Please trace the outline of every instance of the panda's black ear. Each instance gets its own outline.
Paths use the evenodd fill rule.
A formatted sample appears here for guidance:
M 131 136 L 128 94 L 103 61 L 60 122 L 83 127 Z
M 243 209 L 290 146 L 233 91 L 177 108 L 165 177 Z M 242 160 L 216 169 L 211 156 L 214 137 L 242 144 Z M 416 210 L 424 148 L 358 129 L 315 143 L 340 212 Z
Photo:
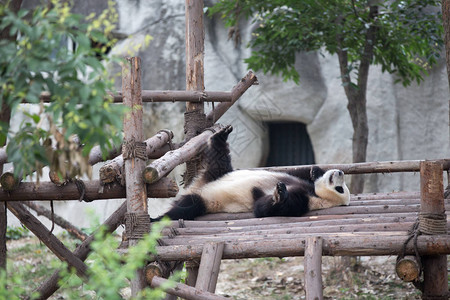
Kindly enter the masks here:
M 314 181 L 321 177 L 325 174 L 325 171 L 319 167 L 316 166 L 312 166 L 314 167 L 311 167 L 310 174 L 311 180 Z

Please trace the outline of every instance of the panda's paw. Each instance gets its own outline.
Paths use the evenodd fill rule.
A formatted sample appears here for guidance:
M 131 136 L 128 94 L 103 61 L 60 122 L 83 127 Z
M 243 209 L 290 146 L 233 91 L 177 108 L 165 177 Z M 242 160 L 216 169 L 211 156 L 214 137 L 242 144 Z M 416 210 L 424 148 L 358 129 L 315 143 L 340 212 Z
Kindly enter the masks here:
M 282 182 L 278 182 L 275 189 L 273 197 L 273 202 L 274 206 L 275 204 L 284 202 L 287 198 L 287 190 L 286 185 Z

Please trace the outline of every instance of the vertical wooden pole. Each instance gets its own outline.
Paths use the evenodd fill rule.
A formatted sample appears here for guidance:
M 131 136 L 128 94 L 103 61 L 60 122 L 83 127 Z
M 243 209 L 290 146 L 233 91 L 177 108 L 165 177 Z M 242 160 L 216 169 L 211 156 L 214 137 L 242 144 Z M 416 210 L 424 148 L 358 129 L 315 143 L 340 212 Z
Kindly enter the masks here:
M 146 186 L 143 181 L 142 173 L 145 168 L 145 149 L 144 156 L 140 155 L 143 146 L 143 128 L 142 124 L 143 110 L 141 92 L 141 61 L 139 57 L 128 58 L 122 69 L 122 85 L 123 101 L 124 105 L 128 107 L 129 111 L 124 119 L 124 138 L 123 151 L 125 172 L 127 205 L 126 224 L 126 234 L 129 240 L 129 246 L 133 246 L 137 244 L 142 235 L 149 231 L 150 227 L 150 221 L 148 213 Z M 136 296 L 138 292 L 146 286 L 145 278 L 143 270 L 139 270 L 135 279 L 131 281 L 131 290 L 132 296 Z
M 224 243 L 223 242 L 219 243 L 208 243 L 204 245 L 201 258 L 199 269 L 198 276 L 195 287 L 200 290 L 209 292 L 213 293 L 215 292 L 221 261 L 224 247 Z
M 186 57 L 186 91 L 204 91 L 204 36 L 203 13 L 204 4 L 203 0 L 185 0 L 185 23 L 186 29 L 185 33 Z M 196 103 L 186 102 L 185 125 L 185 136 L 186 140 L 190 139 L 195 136 L 204 129 L 206 122 L 206 117 L 204 113 L 204 106 L 203 102 Z M 193 160 L 186 163 L 186 171 L 184 179 L 185 185 L 189 185 L 196 174 L 199 161 Z M 188 262 L 186 267 L 187 271 L 186 283 L 191 286 L 195 286 L 198 273 L 198 268 L 197 264 Z
M 6 270 L 7 250 L 6 243 L 7 221 L 7 217 L 6 202 L 1 202 L 0 200 L 0 271 L 3 270 L 7 271 Z M 3 169 L 3 165 L 0 165 L 0 171 L 4 170 Z
M 322 276 L 322 247 L 323 241 L 321 237 L 308 237 L 306 243 L 304 259 L 305 272 L 305 278 L 306 300 L 318 300 L 323 299 Z
M 445 215 L 445 210 L 443 192 L 443 171 L 442 164 L 434 161 L 423 161 L 420 166 L 421 205 L 421 215 Z M 448 299 L 447 255 L 435 255 L 433 256 L 423 256 L 422 261 L 424 277 L 424 286 L 422 297 L 422 299 Z M 419 228 L 423 225 L 419 224 Z

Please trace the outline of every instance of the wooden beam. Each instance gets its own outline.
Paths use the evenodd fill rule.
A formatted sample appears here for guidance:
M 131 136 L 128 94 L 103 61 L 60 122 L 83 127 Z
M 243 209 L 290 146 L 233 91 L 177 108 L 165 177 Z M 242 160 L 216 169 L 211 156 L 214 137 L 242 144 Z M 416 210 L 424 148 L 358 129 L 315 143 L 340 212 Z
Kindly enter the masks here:
M 420 166 L 421 160 L 410 160 L 408 161 L 391 161 L 373 162 L 369 162 L 346 164 L 326 164 L 308 165 L 296 166 L 276 167 L 256 168 L 254 169 L 259 169 L 291 173 L 289 174 L 295 175 L 303 170 L 311 168 L 313 166 L 318 166 L 326 170 L 331 169 L 339 169 L 343 171 L 347 174 L 383 173 L 404 172 L 420 172 Z M 442 164 L 444 170 L 450 169 L 450 159 L 436 160 Z
M 323 299 L 322 276 L 322 247 L 323 241 L 321 237 L 312 236 L 306 239 L 304 262 L 305 289 L 306 293 L 306 299 L 308 300 Z
M 189 90 L 187 91 L 179 90 L 181 91 L 173 90 L 142 90 L 142 101 L 146 103 L 159 102 L 191 102 L 195 103 L 202 102 L 232 102 L 232 92 L 220 91 L 193 91 Z M 108 93 L 110 97 L 112 97 L 114 103 L 123 103 L 123 95 L 122 90 L 114 93 L 110 92 Z M 42 92 L 40 98 L 40 100 L 46 103 L 51 102 L 51 95 L 47 92 Z M 0 150 L 0 160 L 2 154 Z
M 24 225 L 32 232 L 61 260 L 67 262 L 71 267 L 75 268 L 76 272 L 79 277 L 84 279 L 87 278 L 87 267 L 84 262 L 74 255 L 70 250 L 65 247 L 63 243 L 54 236 L 40 221 L 29 212 L 25 208 L 21 203 L 8 202 L 7 205 L 8 209 L 18 218 L 23 225 Z
M 432 235 L 435 228 L 427 228 L 426 224 L 429 218 L 433 218 L 440 216 L 445 216 L 445 212 L 443 178 L 443 169 L 441 163 L 434 161 L 425 161 L 420 163 L 421 208 L 421 218 L 419 220 L 419 230 L 424 231 L 425 228 L 431 232 L 425 232 Z M 424 255 L 422 260 L 424 279 L 422 299 L 448 299 L 448 282 L 447 259 L 447 255 Z M 447 232 L 444 228 L 443 232 Z
M 123 222 L 127 207 L 126 202 L 124 202 L 101 226 L 102 230 L 106 233 L 111 233 L 115 231 Z M 38 299 L 46 299 L 50 297 L 59 287 L 58 283 L 60 279 L 60 270 L 57 270 L 39 287 L 34 291 L 40 295 Z M 95 237 L 99 230 L 99 228 L 86 239 L 74 250 L 73 254 L 77 257 L 82 261 L 86 260 L 87 256 L 91 251 L 90 245 L 94 240 Z
M 55 201 L 76 200 L 80 200 L 80 193 L 75 183 L 72 182 L 62 186 L 56 186 L 50 182 L 41 182 L 38 184 L 31 182 L 22 182 L 16 190 L 9 192 L 0 190 L 0 201 L 7 201 L 11 202 L 18 201 L 42 201 L 51 200 Z M 103 186 L 99 180 L 93 180 L 84 182 L 86 197 L 90 200 L 101 200 L 126 198 L 126 188 L 117 183 L 115 183 Z M 155 183 L 147 186 L 147 197 L 152 198 L 168 198 L 176 196 L 178 191 L 178 187 L 175 181 L 169 178 L 165 178 Z M 103 192 L 98 191 L 103 187 Z
M 110 183 L 115 181 L 120 182 L 119 177 L 124 176 L 124 162 L 123 155 L 121 154 L 102 166 L 99 171 L 99 175 L 100 179 L 103 183 Z M 156 135 L 146 140 L 145 139 L 146 147 L 146 154 L 147 158 L 153 158 L 154 154 L 161 148 L 166 145 L 171 141 L 173 137 L 173 133 L 169 130 L 159 131 Z
M 208 139 L 214 132 L 220 128 L 220 125 L 216 125 L 210 130 L 206 130 L 199 135 L 194 137 L 187 142 L 181 147 L 175 150 L 167 152 L 165 155 L 149 164 L 145 169 L 143 173 L 143 178 L 146 183 L 151 183 L 156 182 L 171 172 L 175 167 L 184 162 L 188 161 L 196 156 L 203 151 L 207 144 Z
M 249 88 L 253 85 L 257 85 L 258 84 L 256 75 L 251 71 L 249 71 L 233 88 L 231 92 L 232 96 L 232 101 L 225 103 L 221 103 L 215 107 L 216 108 L 207 114 L 206 121 L 206 127 L 210 127 L 221 118 L 232 105 L 237 102 L 237 101 L 247 90 Z
M 144 140 L 143 136 L 143 108 L 141 92 L 141 61 L 139 57 L 130 57 L 122 66 L 122 81 L 123 103 L 129 110 L 124 119 L 124 143 L 122 154 L 126 159 L 124 164 L 126 187 L 127 210 L 126 231 L 130 246 L 134 246 L 139 242 L 141 235 L 150 230 L 150 218 L 148 215 L 148 207 L 146 186 L 142 177 L 142 173 L 145 167 L 146 157 L 140 157 L 145 155 L 145 148 L 142 144 Z M 136 277 L 131 280 L 131 293 L 132 297 L 136 297 L 140 291 L 146 287 L 145 275 L 143 269 L 138 269 Z M 148 220 L 148 225 L 144 222 Z M 138 154 L 140 152 L 144 153 Z
M 201 291 L 190 286 L 185 284 L 169 282 L 169 280 L 156 276 L 154 276 L 151 283 L 151 287 L 158 288 L 162 288 L 166 292 L 173 295 L 180 297 L 184 299 L 193 300 L 225 300 L 230 299 L 205 291 Z M 174 287 L 167 287 L 172 286 Z
M 213 293 L 215 292 L 217 281 L 219 274 L 220 267 L 223 251 L 224 245 L 223 241 L 218 243 L 206 243 L 203 248 L 202 254 L 199 267 L 197 280 L 195 286 L 195 288 L 203 291 L 207 291 Z
M 371 234 L 351 234 L 337 236 L 334 234 L 323 236 L 323 255 L 332 256 L 364 256 L 397 255 L 401 253 L 406 234 L 400 235 L 388 234 L 390 235 L 380 235 L 375 232 Z M 277 239 L 253 241 L 227 241 L 224 248 L 223 259 L 259 258 L 260 257 L 288 257 L 303 256 L 307 236 L 297 239 Z M 157 255 L 149 257 L 151 261 L 156 261 L 191 260 L 200 259 L 204 244 L 189 245 L 160 246 L 156 247 Z M 428 236 L 422 235 L 418 237 L 418 250 L 421 255 L 431 255 L 450 254 L 450 240 L 448 235 L 440 235 Z M 405 255 L 410 255 L 414 254 L 413 246 L 409 244 L 406 249 Z M 120 249 L 119 252 L 123 254 L 127 253 L 127 249 Z

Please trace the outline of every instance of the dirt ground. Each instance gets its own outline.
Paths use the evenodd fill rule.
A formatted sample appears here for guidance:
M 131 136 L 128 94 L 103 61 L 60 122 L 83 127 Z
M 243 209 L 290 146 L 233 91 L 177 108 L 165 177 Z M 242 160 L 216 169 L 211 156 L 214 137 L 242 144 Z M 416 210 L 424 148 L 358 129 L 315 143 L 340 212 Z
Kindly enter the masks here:
M 217 286 L 216 293 L 237 300 L 251 299 L 258 300 L 280 299 L 285 300 L 305 299 L 303 257 L 290 257 L 288 258 L 268 258 L 233 260 L 223 260 Z M 322 276 L 325 299 L 421 299 L 421 294 L 411 283 L 403 283 L 395 274 L 395 257 L 378 256 L 380 257 L 360 257 L 351 262 L 351 267 L 343 268 L 340 258 L 330 257 L 323 257 Z M 41 243 L 34 237 L 27 237 L 14 241 L 8 241 L 8 257 L 11 263 L 9 268 L 14 268 L 21 265 L 32 265 L 31 272 L 25 276 L 31 290 L 46 278 L 53 272 L 51 260 L 55 259 L 54 255 Z M 50 299 L 65 299 L 57 294 Z

